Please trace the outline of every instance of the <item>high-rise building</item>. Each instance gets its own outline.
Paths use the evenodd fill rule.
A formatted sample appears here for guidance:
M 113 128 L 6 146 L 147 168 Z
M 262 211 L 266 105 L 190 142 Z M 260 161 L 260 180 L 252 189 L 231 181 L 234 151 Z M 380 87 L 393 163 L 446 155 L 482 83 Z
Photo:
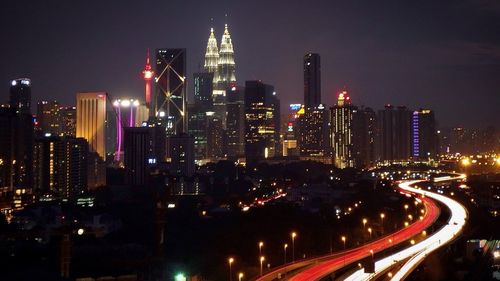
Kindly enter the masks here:
M 280 103 L 273 86 L 265 84 L 260 81 L 246 81 L 245 88 L 245 153 L 247 164 L 252 163 L 252 164 L 262 160 L 280 155 L 279 139 L 280 131 Z
M 194 74 L 194 79 L 193 83 L 194 87 L 194 100 L 197 107 L 203 111 L 212 111 L 213 103 L 213 85 L 214 73 L 210 72 L 203 72 Z
M 245 102 L 244 95 L 245 91 L 244 87 L 232 87 L 226 91 L 227 103 L 227 119 L 226 123 L 227 145 L 227 156 L 231 158 L 235 158 L 240 157 L 244 155 L 245 139 Z
M 217 89 L 223 91 L 227 89 L 236 84 L 236 78 L 235 71 L 236 67 L 234 57 L 234 51 L 232 42 L 228 27 L 226 23 L 224 32 L 222 37 L 219 51 L 218 66 L 218 85 Z
M 106 106 L 107 92 L 85 92 L 77 94 L 77 100 L 76 113 L 77 111 L 76 134 L 77 138 L 82 137 L 88 141 L 90 152 L 96 152 L 104 161 L 106 158 L 105 132 L 106 112 Z
M 370 167 L 375 161 L 376 122 L 376 114 L 371 108 L 367 107 L 367 108 L 362 107 L 354 110 L 352 130 L 353 131 L 352 142 L 353 144 L 352 151 L 355 167 L 360 168 Z
M 414 159 L 425 160 L 436 159 L 439 149 L 437 132 L 436 123 L 434 115 L 434 112 L 428 109 L 421 109 L 418 111 L 414 111 L 412 115 L 412 156 Z
M 11 81 L 10 94 L 10 101 L 9 101 L 11 108 L 15 108 L 17 110 L 22 113 L 29 114 L 31 113 L 31 80 L 28 78 L 19 78 Z
M 143 185 L 147 183 L 149 179 L 150 168 L 158 163 L 164 162 L 165 158 L 166 136 L 164 127 L 154 124 L 149 124 L 148 126 L 142 127 L 126 127 L 124 135 L 124 160 L 126 172 L 126 183 L 132 185 Z
M 309 53 L 304 56 L 303 64 L 304 62 L 304 108 L 311 108 L 318 107 L 321 103 L 321 77 L 320 62 L 320 58 L 319 54 Z
M 14 108 L 0 107 L 0 188 L 6 188 L 11 191 L 18 189 L 23 189 L 32 188 L 33 174 L 33 143 L 34 139 L 33 124 L 33 119 L 30 114 L 22 113 L 24 111 Z
M 66 107 L 61 107 L 59 112 L 60 118 L 60 132 L 62 136 L 71 136 L 75 137 L 76 135 L 76 107 L 72 106 L 68 106 Z
M 334 162 L 336 167 L 340 168 L 355 167 L 355 162 L 353 150 L 353 119 L 356 112 L 357 108 L 351 104 L 351 101 L 347 91 L 344 90 L 339 93 L 337 99 L 337 104 L 330 109 L 331 113 L 331 143 L 334 153 Z
M 182 48 L 176 49 L 156 49 L 156 76 L 155 116 L 165 120 L 166 127 L 168 135 L 178 134 L 183 132 L 187 132 L 187 123 L 186 84 L 186 49 Z
M 37 121 L 40 128 L 40 132 L 42 135 L 47 134 L 57 135 L 61 134 L 60 106 L 57 101 L 39 101 L 37 105 Z
M 299 125 L 300 121 L 300 117 L 305 114 L 305 110 L 302 104 L 290 104 L 288 112 L 282 115 L 281 120 L 281 132 L 283 136 L 282 145 L 283 143 L 283 156 L 289 157 L 294 156 L 300 156 L 299 142 L 300 138 L 300 127 Z
M 189 135 L 193 136 L 194 140 L 194 151 L 196 160 L 201 160 L 207 158 L 207 114 L 213 114 L 213 112 L 209 111 L 208 112 L 203 110 L 194 104 L 189 104 L 188 107 L 189 118 L 188 123 L 188 131 Z
M 145 98 L 146 106 L 149 111 L 149 115 L 155 111 L 151 108 L 151 80 L 152 80 L 154 76 L 154 72 L 152 69 L 150 62 L 149 49 L 147 51 L 146 63 L 143 71 L 142 72 L 143 78 L 145 81 Z
M 328 111 L 321 103 L 319 106 L 315 107 L 304 108 L 304 113 L 299 116 L 298 121 L 298 126 L 299 134 L 298 143 L 300 150 L 300 155 L 308 157 L 321 157 L 327 155 L 328 139 Z
M 51 136 L 38 138 L 35 142 L 34 151 L 34 188 L 37 195 L 51 194 L 64 199 L 73 200 L 79 195 L 88 189 L 87 183 L 88 177 L 87 173 L 88 165 L 88 144 L 86 140 L 82 138 Z
M 391 105 L 386 105 L 384 110 L 379 110 L 377 119 L 378 143 L 377 148 L 378 146 L 377 158 L 382 161 L 407 161 L 411 155 L 411 130 L 412 112 L 404 106 L 399 106 L 395 108 Z
M 167 156 L 170 160 L 170 171 L 172 175 L 179 176 L 185 176 L 189 177 L 193 175 L 195 171 L 194 143 L 194 138 L 186 134 L 181 134 L 179 135 L 171 136 L 167 139 L 168 145 L 168 154 Z
M 219 52 L 216 38 L 214 34 L 214 30 L 215 29 L 211 28 L 206 50 L 204 64 L 204 68 L 205 72 L 212 73 L 213 80 L 213 89 L 217 89 L 217 84 L 219 77 L 218 70 Z

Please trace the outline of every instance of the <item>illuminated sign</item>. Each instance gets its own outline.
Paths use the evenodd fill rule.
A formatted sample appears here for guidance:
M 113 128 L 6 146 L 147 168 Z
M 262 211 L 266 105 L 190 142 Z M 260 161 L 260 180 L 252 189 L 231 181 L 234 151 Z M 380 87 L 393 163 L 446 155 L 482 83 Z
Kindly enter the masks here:
M 300 104 L 290 104 L 289 108 L 291 109 L 289 110 L 298 110 L 303 106 Z

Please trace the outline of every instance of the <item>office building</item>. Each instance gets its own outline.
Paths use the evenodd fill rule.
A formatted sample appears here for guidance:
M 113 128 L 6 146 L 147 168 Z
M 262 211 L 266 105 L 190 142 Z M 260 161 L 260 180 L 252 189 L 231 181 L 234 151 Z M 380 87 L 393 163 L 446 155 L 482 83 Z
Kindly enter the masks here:
M 207 113 L 207 127 L 206 131 L 207 141 L 207 158 L 214 159 L 219 159 L 225 157 L 225 132 L 223 128 L 222 119 L 216 115 L 211 112 Z
M 265 159 L 280 156 L 280 146 L 279 142 L 280 130 L 280 104 L 273 86 L 265 84 L 260 81 L 246 81 L 245 88 L 245 153 L 247 164 L 254 164 Z
M 167 134 L 172 135 L 187 132 L 187 117 L 186 78 L 186 49 L 182 48 L 176 49 L 156 49 L 156 79 L 155 112 L 154 116 L 163 119 L 166 125 Z
M 106 143 L 105 145 L 106 138 L 105 134 L 106 110 L 106 106 L 107 92 L 84 92 L 77 94 L 76 117 L 76 137 L 86 139 L 89 144 L 89 150 L 92 152 L 96 152 L 104 161 L 106 158 Z
M 311 108 L 318 107 L 321 103 L 321 77 L 320 62 L 320 58 L 319 54 L 309 53 L 304 56 L 303 62 L 304 78 L 304 108 Z
M 198 106 L 194 104 L 189 104 L 188 107 L 189 118 L 188 123 L 188 131 L 189 135 L 193 136 L 194 140 L 194 151 L 196 160 L 201 160 L 207 158 L 207 114 L 213 116 L 214 112 L 204 110 Z
M 28 78 L 19 78 L 11 81 L 10 94 L 10 99 L 9 101 L 10 107 L 15 109 L 21 113 L 27 114 L 31 114 L 31 80 Z
M 353 145 L 352 148 L 352 153 L 354 160 L 354 166 L 358 168 L 364 168 L 369 167 L 375 163 L 375 146 L 377 133 L 376 130 L 376 114 L 371 108 L 367 107 L 367 108 L 362 107 L 360 108 L 356 108 L 353 113 L 352 128 L 353 133 L 352 140 Z
M 202 110 L 207 111 L 212 111 L 213 105 L 213 85 L 214 73 L 208 72 L 201 72 L 199 73 L 195 73 L 193 82 L 194 90 L 194 101 L 196 106 Z

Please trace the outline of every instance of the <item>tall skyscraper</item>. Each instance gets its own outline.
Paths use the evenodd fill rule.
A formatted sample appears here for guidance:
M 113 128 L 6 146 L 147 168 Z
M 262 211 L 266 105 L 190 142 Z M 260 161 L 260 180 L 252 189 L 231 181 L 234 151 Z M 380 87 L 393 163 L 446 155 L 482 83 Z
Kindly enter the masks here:
M 233 158 L 240 157 L 244 155 L 245 140 L 245 112 L 244 95 L 245 91 L 244 87 L 232 87 L 226 92 L 227 102 L 227 119 L 226 124 L 227 146 L 227 157 Z
M 200 107 L 193 104 L 188 104 L 189 121 L 188 132 L 194 139 L 194 151 L 196 160 L 201 160 L 207 158 L 207 118 L 208 118 L 207 114 L 214 114 L 214 112 L 202 110 Z
M 247 164 L 254 164 L 258 161 L 279 156 L 280 152 L 279 142 L 280 128 L 280 103 L 273 86 L 265 84 L 260 81 L 246 81 L 245 88 L 245 153 Z
M 48 137 L 42 137 L 36 140 L 34 148 L 34 187 L 37 195 L 52 194 L 60 198 L 73 200 L 83 192 L 87 190 L 87 183 L 88 177 L 87 173 L 88 165 L 88 144 L 86 140 L 82 138 L 66 137 L 50 136 Z
M 309 53 L 304 56 L 304 105 L 306 109 L 309 108 L 318 107 L 321 103 L 321 77 L 320 62 L 320 58 L 319 54 Z
M 213 103 L 213 85 L 214 73 L 210 72 L 203 72 L 199 73 L 194 73 L 194 82 L 193 80 L 194 88 L 194 98 L 195 104 L 200 110 L 207 111 L 212 111 Z
M 425 160 L 436 159 L 439 149 L 438 140 L 435 117 L 434 116 L 434 112 L 428 109 L 422 109 L 413 112 L 412 117 L 412 156 L 414 159 Z
M 221 158 L 225 157 L 225 132 L 223 128 L 222 119 L 216 115 L 211 114 L 207 116 L 207 128 L 206 132 L 207 136 L 207 157 L 213 159 Z
M 186 82 L 186 49 L 181 48 L 177 49 L 156 49 L 156 79 L 155 116 L 165 120 L 168 135 L 183 133 L 187 131 L 187 125 Z
M 378 135 L 378 146 L 377 158 L 382 161 L 407 161 L 411 155 L 411 128 L 412 112 L 404 106 L 400 106 L 395 109 L 393 105 L 386 105 L 384 110 L 379 110 L 377 119 Z
M 31 113 L 31 80 L 28 78 L 19 78 L 11 81 L 10 94 L 10 99 L 9 101 L 11 108 L 15 108 L 17 110 L 22 113 L 29 114 Z
M 101 159 L 105 160 L 106 158 L 105 132 L 106 112 L 106 106 L 107 92 L 85 92 L 77 94 L 76 119 L 76 137 L 86 139 L 89 144 L 89 150 L 92 152 L 96 152 Z
M 353 118 L 357 108 L 351 105 L 350 97 L 345 90 L 338 94 L 337 103 L 335 106 L 331 107 L 331 140 L 334 153 L 334 161 L 336 167 L 341 168 L 354 167 L 355 165 L 353 150 Z
M 217 84 L 219 77 L 218 70 L 219 52 L 216 38 L 214 34 L 214 30 L 215 29 L 211 28 L 206 50 L 204 64 L 204 68 L 205 72 L 212 73 L 213 73 L 213 80 L 212 78 L 213 84 L 213 89 L 217 89 Z
M 228 27 L 226 23 L 224 33 L 222 37 L 221 42 L 219 53 L 218 66 L 218 90 L 224 91 L 230 87 L 236 84 L 236 78 L 235 71 L 236 67 L 234 57 L 234 51 L 232 42 Z
M 354 159 L 355 167 L 360 168 L 370 167 L 375 161 L 375 145 L 377 132 L 376 131 L 376 113 L 370 108 L 364 108 L 363 107 L 355 109 L 353 116 L 352 128 L 353 134 L 352 140 L 353 146 L 352 154 Z
M 59 103 L 56 101 L 39 101 L 37 105 L 37 119 L 42 135 L 45 134 L 59 135 L 61 132 L 60 107 Z
M 143 78 L 145 81 L 145 98 L 146 106 L 149 111 L 149 115 L 155 111 L 151 108 L 151 80 L 152 80 L 154 76 L 154 72 L 150 64 L 149 48 L 147 51 L 146 63 L 143 71 L 142 72 Z

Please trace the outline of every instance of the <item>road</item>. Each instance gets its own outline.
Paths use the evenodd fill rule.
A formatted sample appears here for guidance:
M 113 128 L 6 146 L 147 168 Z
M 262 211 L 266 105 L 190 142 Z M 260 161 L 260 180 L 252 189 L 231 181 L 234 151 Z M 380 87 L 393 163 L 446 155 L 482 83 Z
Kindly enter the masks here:
M 457 237 L 461 232 L 467 220 L 467 211 L 461 204 L 452 199 L 442 195 L 435 193 L 414 188 L 410 186 L 410 183 L 400 183 L 400 188 L 407 191 L 423 195 L 438 201 L 448 207 L 451 211 L 451 215 L 447 225 L 446 225 L 436 232 L 420 242 L 412 246 L 380 260 L 375 263 L 375 273 L 371 274 L 364 273 L 363 269 L 356 271 L 344 280 L 351 281 L 369 280 L 373 279 L 396 264 L 404 262 L 403 266 L 399 270 L 393 274 L 391 281 L 402 280 L 408 276 L 429 254 Z M 451 180 L 449 178 L 436 179 L 435 181 Z M 457 179 L 463 178 L 463 176 L 452 178 Z
M 371 255 L 373 250 L 374 254 L 388 248 L 403 242 L 420 233 L 435 222 L 441 212 L 438 207 L 430 198 L 422 197 L 421 201 L 426 211 L 421 220 L 417 220 L 405 228 L 359 247 L 345 251 L 313 259 L 305 260 L 287 265 L 276 269 L 256 279 L 259 281 L 268 281 L 276 279 L 280 274 L 301 268 L 306 268 L 288 280 L 299 281 L 307 281 L 319 279 L 346 265 L 360 260 Z M 412 181 L 407 184 L 413 184 L 420 181 Z

